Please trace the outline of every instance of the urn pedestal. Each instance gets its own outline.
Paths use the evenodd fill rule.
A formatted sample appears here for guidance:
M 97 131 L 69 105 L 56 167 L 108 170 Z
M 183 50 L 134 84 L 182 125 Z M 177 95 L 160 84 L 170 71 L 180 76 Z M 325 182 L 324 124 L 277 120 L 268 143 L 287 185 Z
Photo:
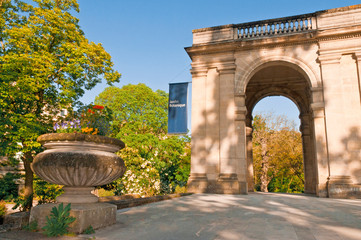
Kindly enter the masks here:
M 32 168 L 35 174 L 44 180 L 55 184 L 64 185 L 64 193 L 56 199 L 57 203 L 40 205 L 32 208 L 30 216 L 30 221 L 36 220 L 40 229 L 46 224 L 46 216 L 50 215 L 51 209 L 61 203 L 66 204 L 71 203 L 71 211 L 70 215 L 76 217 L 76 221 L 71 224 L 69 231 L 77 233 L 81 233 L 90 225 L 95 229 L 116 223 L 116 206 L 111 204 L 102 203 L 98 203 L 98 197 L 90 193 L 97 186 L 104 185 L 117 179 L 123 175 L 125 171 L 125 166 L 123 160 L 114 153 L 125 147 L 123 142 L 119 140 L 102 136 L 81 134 L 77 133 L 55 133 L 40 136 L 38 140 L 47 150 L 37 155 L 32 164 Z

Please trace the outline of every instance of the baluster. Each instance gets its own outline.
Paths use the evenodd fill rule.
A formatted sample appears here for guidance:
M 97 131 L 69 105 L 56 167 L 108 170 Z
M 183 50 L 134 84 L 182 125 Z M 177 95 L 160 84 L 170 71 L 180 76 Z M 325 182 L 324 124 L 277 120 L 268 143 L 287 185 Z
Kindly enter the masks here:
M 279 22 L 279 33 L 283 33 L 282 22 Z
M 243 30 L 243 38 L 246 38 L 246 28 L 241 29 Z
M 297 27 L 297 31 L 300 31 L 301 29 L 301 25 L 300 20 L 302 19 L 297 19 L 298 26 Z
M 310 16 L 308 19 L 307 17 L 307 24 L 308 22 L 307 28 L 308 30 L 312 29 L 311 20 Z
M 306 28 L 306 24 L 305 20 L 307 19 L 303 18 L 302 21 L 302 30 L 305 30 Z
M 292 29 L 291 28 L 291 20 L 288 20 L 288 33 L 290 33 Z
M 293 30 L 291 31 L 296 32 L 296 19 L 294 19 L 292 20 L 293 26 Z
M 277 35 L 278 33 L 278 29 L 277 24 L 279 23 L 275 22 L 274 25 L 274 34 Z
M 268 23 L 265 23 L 264 27 L 265 25 L 265 31 L 264 35 L 268 35 L 269 31 L 268 30 Z
M 261 25 L 260 29 L 261 31 L 260 32 L 260 36 L 264 36 L 264 31 L 265 33 L 264 29 L 264 25 Z
M 256 30 L 256 36 L 259 36 L 259 25 L 257 25 L 255 26 Z
M 250 36 L 250 27 L 247 27 L 247 38 L 251 37 Z
M 254 37 L 255 35 L 255 27 L 254 26 L 250 29 L 252 29 L 252 35 L 250 36 Z

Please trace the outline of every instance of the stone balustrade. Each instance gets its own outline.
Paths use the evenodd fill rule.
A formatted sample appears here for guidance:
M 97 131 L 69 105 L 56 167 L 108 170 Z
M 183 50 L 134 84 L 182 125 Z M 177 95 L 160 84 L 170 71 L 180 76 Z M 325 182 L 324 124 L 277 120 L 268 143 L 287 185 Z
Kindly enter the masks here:
M 245 23 L 236 25 L 235 26 L 238 30 L 238 39 L 251 39 L 260 37 L 264 37 L 288 34 L 298 33 L 307 31 L 312 30 L 316 28 L 314 21 L 314 14 L 307 14 L 305 15 L 300 15 L 282 18 L 266 20 L 254 22 Z

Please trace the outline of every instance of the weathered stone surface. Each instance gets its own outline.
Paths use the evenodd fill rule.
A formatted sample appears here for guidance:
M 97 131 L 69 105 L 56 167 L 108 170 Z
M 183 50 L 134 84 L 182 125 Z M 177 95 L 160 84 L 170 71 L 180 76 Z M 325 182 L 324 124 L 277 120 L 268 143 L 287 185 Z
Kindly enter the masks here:
M 115 224 L 116 220 L 116 214 L 117 206 L 112 204 L 104 203 L 97 203 L 93 204 L 71 204 L 70 216 L 77 218 L 69 227 L 69 231 L 76 233 L 82 233 L 87 227 L 91 226 L 95 229 Z M 59 204 L 45 204 L 36 206 L 32 208 L 30 215 L 29 222 L 36 220 L 38 223 L 39 230 L 46 225 L 46 216 L 50 216 L 50 213 L 53 207 L 58 207 Z
M 252 110 L 261 99 L 268 96 L 285 96 L 292 100 L 298 107 L 300 114 L 304 159 L 305 192 L 322 197 L 333 196 L 361 196 L 359 185 L 361 181 L 361 93 L 360 89 L 361 81 L 361 3 L 359 5 L 282 18 L 239 24 L 234 24 L 193 30 L 193 45 L 185 49 L 192 60 L 192 148 L 191 175 L 189 179 L 189 191 L 195 192 L 226 193 L 238 194 L 253 190 L 252 134 Z M 350 181 L 341 183 L 332 182 L 333 176 L 347 176 Z M 236 175 L 237 180 L 223 178 L 227 175 Z
M 43 144 L 50 142 L 65 141 L 84 141 L 98 143 L 109 144 L 114 145 L 119 147 L 119 150 L 125 147 L 125 143 L 121 140 L 99 135 L 93 135 L 77 133 L 51 133 L 49 134 L 45 134 L 38 137 L 37 141 Z
M 94 151 L 86 149 L 81 149 L 74 148 L 72 149 L 54 151 L 54 150 L 45 151 L 37 155 L 32 165 L 32 167 L 37 175 L 47 181 L 56 184 L 68 186 L 74 186 L 83 187 L 103 185 L 119 178 L 125 172 L 125 166 L 123 160 L 113 153 Z
M 70 226 L 72 232 L 80 233 L 84 231 L 87 227 L 91 226 L 95 229 L 113 224 L 116 220 L 115 214 L 117 207 L 114 205 L 103 203 L 98 203 L 98 197 L 91 193 L 95 186 L 103 185 L 109 183 L 123 175 L 125 171 L 125 166 L 123 160 L 114 153 L 124 147 L 124 143 L 120 140 L 99 136 L 74 133 L 64 133 L 56 134 L 46 134 L 39 137 L 38 141 L 42 143 L 46 150 L 35 157 L 31 167 L 36 174 L 41 178 L 47 181 L 55 184 L 64 185 L 64 193 L 56 199 L 58 203 L 72 203 L 71 215 L 76 217 L 76 221 Z M 46 216 L 50 215 L 51 209 L 59 204 L 46 204 L 32 208 L 30 218 L 30 222 L 36 220 L 41 228 L 45 226 Z
M 28 212 L 17 212 L 5 216 L 3 224 L 3 230 L 7 231 L 12 230 L 16 230 L 20 229 L 25 226 L 29 223 L 29 217 L 30 213 Z
M 46 150 L 35 157 L 31 166 L 34 172 L 41 178 L 47 181 L 55 184 L 64 185 L 65 193 L 57 198 L 57 202 L 72 203 L 93 203 L 98 201 L 97 197 L 91 193 L 95 186 L 104 185 L 111 182 L 120 177 L 124 174 L 126 168 L 123 160 L 114 153 L 124 147 L 124 143 L 120 140 L 99 136 L 74 133 L 63 133 L 61 134 L 56 133 L 52 134 L 47 134 L 40 136 L 38 140 L 43 144 Z

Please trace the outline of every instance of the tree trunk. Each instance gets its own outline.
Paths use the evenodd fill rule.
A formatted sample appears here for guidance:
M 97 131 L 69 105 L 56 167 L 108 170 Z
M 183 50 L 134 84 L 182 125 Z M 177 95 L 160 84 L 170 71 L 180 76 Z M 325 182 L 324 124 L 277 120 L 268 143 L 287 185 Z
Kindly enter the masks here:
M 33 200 L 33 172 L 30 166 L 33 158 L 31 154 L 32 153 L 26 153 L 23 158 L 25 173 L 25 184 L 24 191 L 25 205 L 23 206 L 23 210 L 27 211 L 31 209 Z
M 261 145 L 261 150 L 262 148 L 261 155 L 262 162 L 261 169 L 261 178 L 260 176 L 261 184 L 261 191 L 264 192 L 268 192 L 268 187 L 269 181 L 268 176 L 269 160 L 269 156 L 267 156 L 267 143 L 263 139 L 260 141 Z

